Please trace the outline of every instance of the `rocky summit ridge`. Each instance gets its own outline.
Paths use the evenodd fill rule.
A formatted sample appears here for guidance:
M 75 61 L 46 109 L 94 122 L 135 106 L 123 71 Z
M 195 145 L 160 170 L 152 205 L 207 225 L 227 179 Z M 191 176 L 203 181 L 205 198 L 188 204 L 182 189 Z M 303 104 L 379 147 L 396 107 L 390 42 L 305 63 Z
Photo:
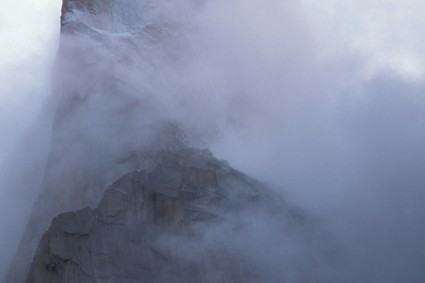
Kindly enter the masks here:
M 256 282 L 261 276 L 261 269 L 243 255 L 243 250 L 232 247 L 233 237 L 243 239 L 243 225 L 240 219 L 244 214 L 255 215 L 254 211 L 262 209 L 272 214 L 273 208 L 258 185 L 242 174 L 232 169 L 228 165 L 213 158 L 208 152 L 191 149 L 187 149 L 180 152 L 164 152 L 156 168 L 150 171 L 136 171 L 128 173 L 108 187 L 96 209 L 87 208 L 73 212 L 63 213 L 56 217 L 40 242 L 26 282 L 162 282 Z M 287 214 L 287 218 L 297 219 L 292 215 Z
M 216 158 L 209 151 L 198 149 L 196 135 L 189 135 L 167 114 L 169 109 L 161 97 L 173 92 L 173 87 L 167 87 L 167 74 L 191 55 L 185 37 L 181 35 L 181 27 L 175 19 L 168 19 L 159 8 L 161 1 L 109 0 L 63 0 L 60 44 L 53 80 L 52 100 L 55 108 L 49 155 L 42 184 L 20 244 L 5 283 L 62 283 L 209 282 L 330 282 L 319 280 L 321 266 L 329 251 L 322 235 L 311 220 L 295 209 L 290 208 L 277 194 Z

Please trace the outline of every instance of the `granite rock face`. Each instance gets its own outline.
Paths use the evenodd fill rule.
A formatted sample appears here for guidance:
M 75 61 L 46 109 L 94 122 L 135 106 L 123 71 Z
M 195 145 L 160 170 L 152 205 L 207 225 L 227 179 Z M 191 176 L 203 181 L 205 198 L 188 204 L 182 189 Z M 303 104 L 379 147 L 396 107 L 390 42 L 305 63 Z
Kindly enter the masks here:
M 164 80 L 158 75 L 160 66 L 164 66 L 163 60 L 176 50 L 165 41 L 171 40 L 160 18 L 154 17 L 155 9 L 147 7 L 151 1 L 132 1 L 64 0 L 62 10 L 60 44 L 53 72 L 52 95 L 49 99 L 54 112 L 52 124 L 51 137 L 47 161 L 40 187 L 32 189 L 38 191 L 38 196 L 33 206 L 21 241 L 6 277 L 7 283 L 20 283 L 24 281 L 37 246 L 52 218 L 62 212 L 76 210 L 85 207 L 95 207 L 104 192 L 105 187 L 124 174 L 133 170 L 150 169 L 154 167 L 157 153 L 163 150 L 177 149 L 183 146 L 184 138 L 178 127 L 169 119 L 164 119 L 163 111 L 157 107 L 162 95 L 167 95 L 168 90 L 160 87 Z
M 197 111 L 198 116 L 203 111 L 187 101 L 203 90 L 184 86 L 186 81 L 177 75 L 190 59 L 196 62 L 190 39 L 184 32 L 184 28 L 191 28 L 185 14 L 169 18 L 161 5 L 173 1 L 133 0 L 63 0 L 60 43 L 53 80 L 52 103 L 55 107 L 48 159 L 41 186 L 19 246 L 6 278 L 7 283 L 35 282 L 39 283 L 84 282 L 112 283 L 155 282 L 331 282 L 318 279 L 318 269 L 327 251 L 319 233 L 302 214 L 287 207 L 283 200 L 225 163 L 217 160 L 206 150 L 199 150 L 205 128 L 203 124 L 183 129 L 180 116 L 172 113 Z M 178 91 L 190 93 L 179 100 L 173 100 Z M 183 1 L 200 5 L 205 1 Z M 165 10 L 174 12 L 166 5 Z
M 42 239 L 37 251 L 26 283 L 99 282 L 238 282 L 257 282 L 262 276 L 260 269 L 244 257 L 241 250 L 232 245 L 233 240 L 229 236 L 243 238 L 240 232 L 245 224 L 241 220 L 245 212 L 260 209 L 272 219 L 276 213 L 271 202 L 267 200 L 265 191 L 243 174 L 232 169 L 227 164 L 212 157 L 208 151 L 187 149 L 177 152 L 161 152 L 157 166 L 153 170 L 132 172 L 125 175 L 108 187 L 96 209 L 87 208 L 74 212 L 63 213 L 56 217 Z M 293 215 L 286 214 L 285 217 L 298 221 Z M 222 229 L 222 233 L 213 233 Z

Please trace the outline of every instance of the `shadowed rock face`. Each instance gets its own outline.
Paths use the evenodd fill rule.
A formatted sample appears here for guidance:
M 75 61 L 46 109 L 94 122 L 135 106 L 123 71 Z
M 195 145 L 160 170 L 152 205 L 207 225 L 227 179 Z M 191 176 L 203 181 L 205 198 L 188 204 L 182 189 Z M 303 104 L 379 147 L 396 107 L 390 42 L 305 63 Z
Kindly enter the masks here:
M 26 283 L 76 283 L 95 282 L 99 283 L 172 282 L 218 282 L 328 282 L 329 278 L 320 274 L 321 266 L 330 259 L 330 247 L 323 236 L 310 220 L 295 210 L 288 208 L 280 198 L 243 174 L 233 169 L 225 162 L 217 160 L 207 151 L 187 147 L 172 151 L 160 151 L 156 157 L 156 166 L 150 170 L 140 170 L 127 173 L 107 188 L 96 208 L 85 208 L 77 211 L 63 213 L 53 219 L 49 229 L 43 236 L 33 259 Z
M 196 137 L 184 135 L 178 125 L 165 113 L 169 110 L 160 97 L 174 92 L 167 76 L 176 65 L 183 64 L 190 52 L 185 37 L 179 34 L 179 26 L 164 19 L 152 3 L 159 1 L 135 1 L 65 0 L 63 4 L 61 39 L 54 78 L 52 99 L 56 105 L 49 156 L 39 196 L 34 205 L 20 245 L 6 279 L 7 283 L 40 282 L 106 282 L 110 283 L 153 282 L 318 282 L 316 270 L 323 258 L 314 256 L 327 253 L 319 234 L 301 214 L 286 207 L 280 199 L 225 163 L 217 160 L 207 151 L 195 149 Z
M 277 206 L 274 212 L 270 201 L 266 201 L 266 192 L 242 174 L 232 169 L 226 164 L 215 159 L 206 151 L 186 149 L 178 152 L 164 152 L 160 155 L 157 167 L 149 171 L 137 171 L 126 174 L 108 188 L 104 194 L 96 209 L 87 208 L 74 212 L 63 213 L 54 219 L 48 231 L 44 234 L 31 267 L 26 283 L 97 282 L 256 282 L 261 278 L 260 269 L 244 257 L 241 250 L 232 245 L 232 237 L 243 238 L 241 215 L 248 211 L 264 210 L 272 220 L 275 216 Z M 279 215 L 296 222 L 300 220 L 280 210 Z M 213 233 L 214 229 L 222 230 L 220 234 Z

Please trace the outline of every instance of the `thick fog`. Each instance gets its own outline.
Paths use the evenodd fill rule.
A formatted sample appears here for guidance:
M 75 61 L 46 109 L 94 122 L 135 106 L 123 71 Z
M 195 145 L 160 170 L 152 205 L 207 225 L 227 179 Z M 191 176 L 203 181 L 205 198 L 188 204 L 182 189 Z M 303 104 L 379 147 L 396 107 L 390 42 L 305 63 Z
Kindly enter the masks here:
M 36 194 L 42 172 L 47 153 L 46 146 L 49 140 L 48 135 L 49 113 L 40 114 L 46 106 L 46 99 L 50 93 L 51 77 L 51 69 L 55 56 L 58 43 L 60 4 L 55 1 L 43 1 L 43 5 L 37 1 L 1 1 L 0 20 L 0 155 L 0 245 L 2 252 L 0 259 L 0 278 L 2 278 L 14 253 Z
M 172 66 L 155 53 L 151 53 L 157 68 L 140 80 L 140 71 L 116 69 L 130 84 L 153 95 L 149 100 L 155 110 L 155 119 L 166 117 L 177 122 L 197 145 L 210 148 L 217 157 L 228 160 L 232 166 L 271 186 L 291 203 L 319 219 L 320 225 L 332 235 L 341 246 L 341 264 L 335 272 L 345 282 L 423 282 L 425 278 L 425 218 L 425 99 L 424 95 L 425 63 L 424 48 L 425 21 L 419 12 L 425 8 L 425 4 L 417 0 L 361 1 L 348 0 L 304 1 L 218 0 L 195 5 L 188 1 L 178 6 L 167 1 L 159 1 L 159 15 L 176 24 L 178 33 L 184 37 L 180 46 L 176 40 L 169 41 L 177 56 Z M 0 151 L 1 173 L 0 244 L 4 252 L 0 258 L 0 279 L 4 273 L 20 238 L 31 206 L 38 192 L 48 152 L 53 109 L 49 101 L 51 72 L 58 44 L 60 4 L 48 0 L 40 4 L 35 1 L 21 0 L 16 3 L 4 4 L 0 13 Z M 104 144 L 111 132 L 103 130 L 101 119 L 92 135 L 98 134 Z M 181 46 L 190 48 L 182 53 L 185 57 L 178 57 Z M 120 146 L 122 141 L 114 141 L 113 150 Z M 254 230 L 266 229 L 256 222 Z M 127 139 L 134 140 L 134 134 L 128 134 Z M 116 105 L 106 104 L 107 111 Z

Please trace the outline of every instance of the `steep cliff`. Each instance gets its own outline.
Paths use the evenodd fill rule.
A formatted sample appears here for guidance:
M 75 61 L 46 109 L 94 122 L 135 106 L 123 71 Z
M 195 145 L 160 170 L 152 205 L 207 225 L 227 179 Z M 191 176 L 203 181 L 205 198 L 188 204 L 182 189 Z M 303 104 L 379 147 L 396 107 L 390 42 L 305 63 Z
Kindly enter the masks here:
M 246 233 L 255 233 L 254 237 L 271 231 L 250 231 L 257 221 L 276 221 L 274 228 L 282 234 L 277 237 L 284 240 L 285 230 L 304 225 L 301 216 L 277 206 L 267 193 L 247 177 L 214 158 L 206 151 L 185 149 L 177 152 L 162 152 L 158 157 L 158 165 L 151 171 L 134 171 L 123 176 L 106 190 L 96 209 L 87 208 L 74 212 L 63 213 L 54 219 L 49 229 L 43 236 L 26 282 L 30 283 L 93 282 L 260 282 L 280 282 L 289 276 L 280 273 L 268 274 L 264 266 L 260 264 L 262 256 L 247 253 L 251 245 L 269 245 L 252 240 Z M 282 218 L 279 222 L 276 217 Z
M 161 24 L 154 23 L 135 25 L 136 19 L 128 23 L 126 14 L 121 17 L 114 12 L 123 10 L 137 12 L 141 9 L 132 9 L 132 5 L 141 5 L 143 1 L 121 1 L 119 5 L 113 1 L 76 1 L 68 0 L 63 2 L 60 45 L 53 74 L 53 82 L 51 104 L 56 105 L 48 160 L 38 197 L 32 209 L 27 226 L 7 277 L 6 282 L 23 282 L 30 265 L 32 256 L 42 235 L 53 217 L 62 212 L 88 206 L 93 208 L 101 197 L 106 186 L 124 174 L 133 170 L 148 169 L 154 166 L 152 157 L 160 150 L 181 147 L 184 140 L 177 127 L 168 119 L 163 119 L 157 103 L 151 102 L 159 97 L 160 89 L 155 89 L 158 65 L 168 53 L 165 43 L 155 39 L 164 28 L 159 28 Z M 139 83 L 140 79 L 153 83 L 145 85 Z M 124 34 L 126 28 L 135 30 Z M 147 11 L 153 11 L 150 7 Z
M 175 101 L 171 104 L 163 97 L 173 98 L 177 88 L 182 82 L 174 76 L 189 59 L 196 61 L 190 40 L 184 32 L 188 25 L 186 14 L 170 9 L 169 1 L 136 1 L 64 0 L 62 9 L 60 46 L 55 67 L 52 100 L 56 105 L 49 156 L 39 196 L 34 205 L 22 240 L 6 279 L 7 283 L 42 282 L 249 282 L 319 282 L 321 264 L 328 252 L 321 235 L 301 213 L 287 207 L 282 199 L 223 162 L 216 160 L 207 150 L 198 150 L 199 133 L 182 130 L 175 116 L 169 114 L 186 101 Z M 186 1 L 192 5 L 201 5 L 204 1 Z

